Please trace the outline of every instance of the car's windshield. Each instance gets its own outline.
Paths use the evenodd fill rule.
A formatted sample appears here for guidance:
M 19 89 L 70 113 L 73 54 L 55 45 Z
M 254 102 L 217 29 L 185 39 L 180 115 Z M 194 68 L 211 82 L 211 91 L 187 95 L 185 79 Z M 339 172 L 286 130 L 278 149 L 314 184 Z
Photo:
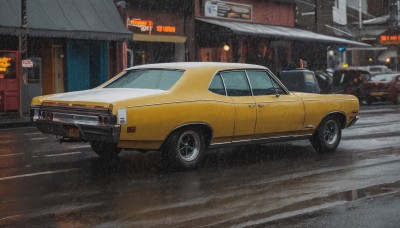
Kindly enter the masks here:
M 394 76 L 395 75 L 387 74 L 383 74 L 381 75 L 377 75 L 372 77 L 371 80 L 371 81 L 376 82 L 388 82 L 392 80 Z
M 128 88 L 149 89 L 169 90 L 181 77 L 185 71 L 178 70 L 152 69 L 146 69 L 144 70 L 135 70 L 127 71 L 126 74 L 104 87 L 107 88 Z

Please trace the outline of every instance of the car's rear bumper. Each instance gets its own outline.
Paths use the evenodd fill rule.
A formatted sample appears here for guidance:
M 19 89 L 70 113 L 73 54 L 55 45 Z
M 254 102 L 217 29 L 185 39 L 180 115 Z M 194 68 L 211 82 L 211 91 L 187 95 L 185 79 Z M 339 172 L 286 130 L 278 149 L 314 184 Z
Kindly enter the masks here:
M 46 134 L 52 134 L 66 139 L 86 141 L 99 141 L 113 143 L 118 143 L 121 129 L 120 125 L 116 124 L 116 117 L 107 110 L 83 109 L 61 107 L 32 107 L 30 111 L 31 120 L 33 124 L 37 129 Z
M 51 134 L 60 136 L 63 138 L 76 140 L 87 141 L 100 141 L 112 143 L 118 143 L 119 138 L 120 134 L 120 125 L 99 126 L 95 126 L 79 124 L 74 125 L 70 124 L 59 123 L 43 120 L 35 120 L 37 121 L 32 121 L 34 126 L 43 133 L 47 134 Z M 69 133 L 69 129 L 77 128 L 79 131 L 79 135 L 72 137 Z

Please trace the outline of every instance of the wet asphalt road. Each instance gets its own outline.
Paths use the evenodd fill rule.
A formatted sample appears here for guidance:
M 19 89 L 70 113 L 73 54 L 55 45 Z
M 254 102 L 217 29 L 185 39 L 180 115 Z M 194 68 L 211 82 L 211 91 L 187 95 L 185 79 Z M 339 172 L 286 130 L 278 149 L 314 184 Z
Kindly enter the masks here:
M 399 227 L 400 201 L 400 105 L 377 104 L 362 107 L 361 117 L 357 125 L 343 131 L 343 138 L 336 153 L 317 155 L 308 141 L 264 145 L 257 147 L 248 147 L 209 151 L 204 168 L 190 171 L 174 171 L 161 169 L 160 152 L 154 151 L 144 154 L 133 151 L 123 151 L 119 158 L 106 165 L 91 150 L 87 143 L 57 143 L 52 136 L 43 135 L 32 127 L 0 130 L 0 227 L 212 227 L 355 227 Z

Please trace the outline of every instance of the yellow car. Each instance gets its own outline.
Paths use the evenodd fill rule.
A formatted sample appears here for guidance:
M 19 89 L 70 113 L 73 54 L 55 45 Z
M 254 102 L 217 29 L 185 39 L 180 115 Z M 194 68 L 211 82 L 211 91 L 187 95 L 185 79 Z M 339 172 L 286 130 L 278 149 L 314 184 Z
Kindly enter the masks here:
M 110 159 L 124 149 L 133 149 L 141 151 L 160 150 L 164 159 L 173 165 L 184 168 L 193 168 L 202 164 L 207 149 L 229 146 L 254 144 L 301 139 L 309 139 L 317 152 L 330 152 L 337 148 L 341 138 L 341 130 L 354 124 L 358 120 L 359 103 L 357 98 L 353 95 L 298 93 L 289 92 L 285 87 L 267 68 L 256 65 L 232 63 L 186 62 L 142 65 L 127 69 L 95 89 L 36 97 L 32 100 L 30 113 L 33 124 L 43 133 L 57 135 L 61 141 L 80 141 L 89 142 L 93 150 L 103 158 Z

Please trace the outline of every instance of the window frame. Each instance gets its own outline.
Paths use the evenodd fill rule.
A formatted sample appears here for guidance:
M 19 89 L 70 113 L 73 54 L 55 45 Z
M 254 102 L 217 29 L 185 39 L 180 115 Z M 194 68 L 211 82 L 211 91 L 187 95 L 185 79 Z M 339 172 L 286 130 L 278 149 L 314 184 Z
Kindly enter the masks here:
M 266 96 L 289 95 L 290 93 L 287 89 L 274 74 L 267 69 L 247 68 L 243 68 L 245 69 L 236 69 L 222 70 L 218 71 L 212 76 L 207 88 L 208 91 L 214 94 L 222 96 L 231 97 L 236 97 L 234 96 L 230 96 L 228 93 L 226 85 L 224 78 L 221 74 L 221 73 L 226 72 L 232 72 L 237 71 L 244 72 L 246 77 L 247 82 L 250 89 L 250 96 L 254 97 L 255 96 Z M 255 95 L 254 94 L 253 88 L 250 81 L 248 72 L 251 71 L 265 72 L 267 77 L 271 80 L 271 84 L 274 86 L 275 94 Z M 221 78 L 223 86 L 225 91 L 225 95 L 219 94 L 214 92 L 210 90 L 210 86 L 212 82 L 217 75 Z M 280 86 L 280 88 L 276 88 L 274 84 L 276 84 L 275 83 Z M 281 89 L 283 93 L 281 93 L 277 92 Z

